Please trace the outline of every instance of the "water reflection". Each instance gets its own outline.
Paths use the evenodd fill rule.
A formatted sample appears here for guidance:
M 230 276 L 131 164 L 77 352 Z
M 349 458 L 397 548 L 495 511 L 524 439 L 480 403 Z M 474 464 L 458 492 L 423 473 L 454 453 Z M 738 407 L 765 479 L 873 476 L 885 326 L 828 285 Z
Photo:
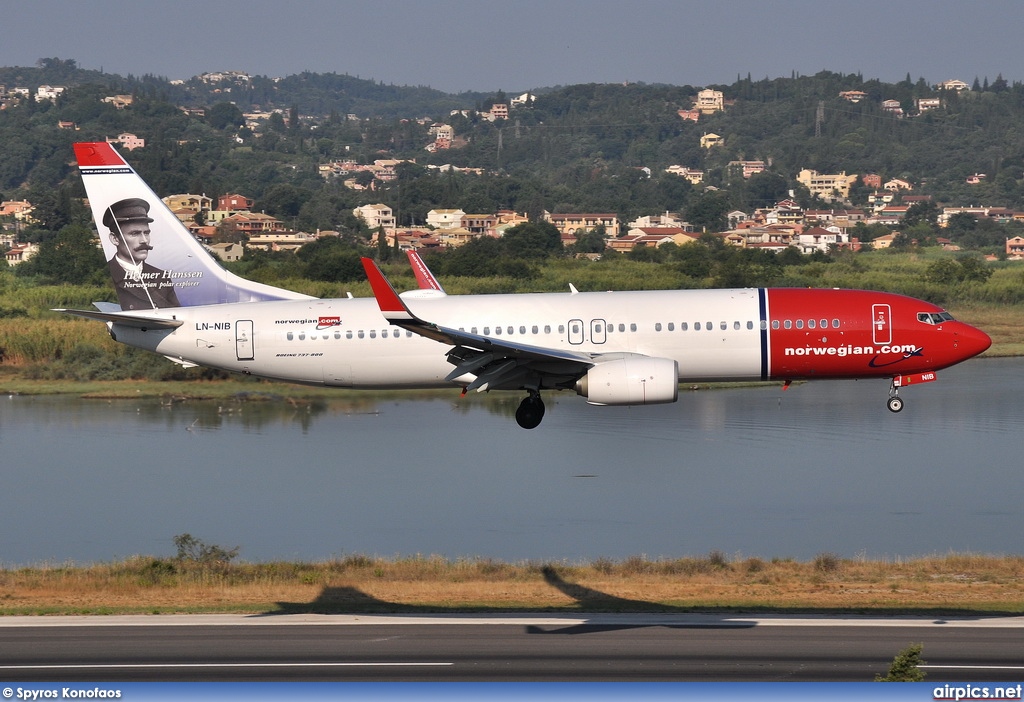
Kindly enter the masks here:
M 101 561 L 137 554 L 170 555 L 172 536 L 185 532 L 226 547 L 240 546 L 246 560 L 293 558 L 313 560 L 359 552 L 377 555 L 416 554 L 546 560 L 700 555 L 716 549 L 731 555 L 810 558 L 823 551 L 877 557 L 919 555 L 954 550 L 1005 553 L 1019 552 L 1024 497 L 1019 468 L 1019 390 L 1024 380 L 1024 360 L 977 360 L 941 374 L 940 382 L 904 391 L 907 407 L 899 416 L 885 410 L 886 382 L 813 382 L 781 391 L 779 387 L 683 392 L 675 405 L 634 408 L 593 408 L 572 395 L 551 396 L 545 421 L 536 431 L 521 431 L 513 420 L 517 396 L 368 393 L 325 402 L 242 396 L 229 401 L 109 401 L 10 396 L 0 399 L 0 442 L 5 490 L 0 494 L 0 562 Z

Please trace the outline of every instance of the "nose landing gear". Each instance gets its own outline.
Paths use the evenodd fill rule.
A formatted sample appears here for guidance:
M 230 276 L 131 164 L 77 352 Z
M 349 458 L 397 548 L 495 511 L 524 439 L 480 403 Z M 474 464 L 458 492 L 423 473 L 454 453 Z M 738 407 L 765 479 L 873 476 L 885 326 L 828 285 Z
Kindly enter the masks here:
M 531 391 L 529 395 L 523 399 L 516 411 L 515 416 L 517 422 L 521 428 L 528 429 L 536 428 L 541 422 L 545 413 L 545 407 L 539 392 Z
M 896 413 L 900 412 L 904 406 L 904 402 L 899 396 L 899 389 L 894 378 L 889 390 L 889 397 L 887 401 L 887 407 L 891 412 Z

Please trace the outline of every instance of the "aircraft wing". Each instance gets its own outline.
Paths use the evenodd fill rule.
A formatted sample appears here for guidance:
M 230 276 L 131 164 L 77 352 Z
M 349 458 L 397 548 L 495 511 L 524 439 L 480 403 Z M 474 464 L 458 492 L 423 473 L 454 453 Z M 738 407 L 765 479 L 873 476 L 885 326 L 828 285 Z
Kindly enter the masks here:
M 57 308 L 52 311 L 65 313 L 90 319 L 113 323 L 145 330 L 154 329 L 172 329 L 183 325 L 183 320 L 167 319 L 138 314 L 99 310 L 100 311 Z
M 466 386 L 466 390 L 509 389 L 551 387 L 569 387 L 600 360 L 605 360 L 609 355 L 577 352 L 518 343 L 507 339 L 497 339 L 435 324 L 417 317 L 408 307 L 371 258 L 361 258 L 362 262 L 382 314 L 391 323 L 419 335 L 455 347 L 447 353 L 449 362 L 457 367 L 445 379 L 452 381 L 470 373 L 476 378 Z

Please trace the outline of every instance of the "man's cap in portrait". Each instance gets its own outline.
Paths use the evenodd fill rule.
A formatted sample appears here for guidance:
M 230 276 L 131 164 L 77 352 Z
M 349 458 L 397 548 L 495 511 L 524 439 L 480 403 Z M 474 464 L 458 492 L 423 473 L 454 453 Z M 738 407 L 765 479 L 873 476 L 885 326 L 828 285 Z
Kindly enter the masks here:
M 154 220 L 148 216 L 150 206 L 148 202 L 140 198 L 130 198 L 113 203 L 107 208 L 103 218 L 103 224 L 111 230 L 119 229 L 119 225 L 131 222 L 144 222 L 148 223 Z

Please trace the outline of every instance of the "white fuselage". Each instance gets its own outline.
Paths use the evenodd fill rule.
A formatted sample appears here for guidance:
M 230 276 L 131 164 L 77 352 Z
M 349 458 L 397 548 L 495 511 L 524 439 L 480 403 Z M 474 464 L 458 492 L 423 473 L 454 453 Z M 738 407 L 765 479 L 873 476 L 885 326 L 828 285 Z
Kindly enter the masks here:
M 763 332 L 758 289 L 735 290 L 660 291 L 453 296 L 426 299 L 404 298 L 414 314 L 435 324 L 521 344 L 586 353 L 630 353 L 677 360 L 680 380 L 755 379 L 763 378 Z M 142 330 L 115 324 L 112 330 L 117 340 L 183 361 L 292 382 L 345 387 L 418 388 L 452 386 L 445 379 L 454 367 L 445 358 L 451 346 L 416 335 L 387 323 L 373 298 L 335 299 L 225 304 L 152 311 L 152 315 L 184 321 L 174 330 Z

